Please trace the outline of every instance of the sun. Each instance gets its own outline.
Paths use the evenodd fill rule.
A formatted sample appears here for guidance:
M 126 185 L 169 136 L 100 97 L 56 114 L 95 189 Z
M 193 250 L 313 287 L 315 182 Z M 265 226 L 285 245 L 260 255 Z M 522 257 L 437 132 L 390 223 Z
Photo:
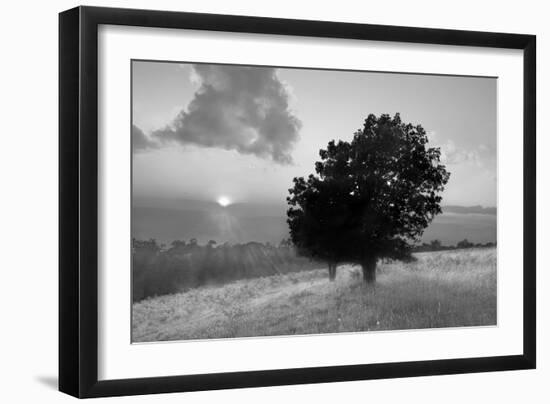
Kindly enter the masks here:
M 229 198 L 225 196 L 220 196 L 217 200 L 217 202 L 220 206 L 225 207 L 231 204 L 231 202 Z

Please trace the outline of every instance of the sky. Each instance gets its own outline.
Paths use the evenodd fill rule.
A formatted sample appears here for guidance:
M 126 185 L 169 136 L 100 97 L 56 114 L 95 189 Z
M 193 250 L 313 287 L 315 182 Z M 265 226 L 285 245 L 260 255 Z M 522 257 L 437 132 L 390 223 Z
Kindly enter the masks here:
M 443 194 L 443 205 L 481 206 L 496 207 L 496 160 L 497 78 L 486 78 L 283 68 L 140 61 L 132 61 L 132 78 L 133 201 L 157 199 L 220 201 L 224 204 L 247 203 L 284 204 L 294 176 L 308 176 L 314 169 L 314 162 L 320 159 L 318 153 L 332 139 L 350 140 L 369 114 L 400 113 L 403 121 L 422 125 L 428 134 L 429 146 L 441 147 L 443 162 L 452 174 Z

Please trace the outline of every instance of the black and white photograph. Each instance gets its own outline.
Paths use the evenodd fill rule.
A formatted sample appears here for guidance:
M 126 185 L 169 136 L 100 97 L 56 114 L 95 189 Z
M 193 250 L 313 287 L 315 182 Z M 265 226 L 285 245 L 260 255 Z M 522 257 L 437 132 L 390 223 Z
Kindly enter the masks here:
M 550 188 L 545 173 L 550 172 L 550 121 L 543 113 L 550 109 L 550 26 L 543 2 L 462 1 L 453 5 L 432 0 L 376 2 L 235 1 L 203 0 L 198 2 L 95 0 L 86 5 L 73 1 L 48 2 L 34 0 L 4 4 L 1 87 L 3 99 L 2 210 L 2 403 L 68 404 L 76 399 L 109 398 L 109 404 L 225 404 L 338 403 L 360 398 L 367 402 L 440 404 L 548 402 L 550 320 Z
M 131 62 L 132 120 L 132 343 L 169 341 L 488 326 L 497 326 L 497 77 L 480 77 L 197 63 L 174 61 L 135 60 Z

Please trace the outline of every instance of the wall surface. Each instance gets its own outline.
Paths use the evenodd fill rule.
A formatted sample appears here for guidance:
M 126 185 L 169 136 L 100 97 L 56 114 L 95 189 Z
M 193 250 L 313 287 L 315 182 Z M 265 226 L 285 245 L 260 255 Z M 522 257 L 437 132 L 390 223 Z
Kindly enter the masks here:
M 1 398 L 6 403 L 30 402 L 53 403 L 70 402 L 71 398 L 56 391 L 57 379 L 57 32 L 57 13 L 79 4 L 73 1 L 62 0 L 54 3 L 37 1 L 7 2 L 2 7 L 0 80 L 1 124 L 0 175 L 2 187 L 0 202 L 0 236 L 2 248 L 2 290 L 0 294 L 1 321 L 0 346 Z M 550 109 L 549 76 L 543 73 L 550 71 L 550 28 L 544 2 L 531 1 L 511 2 L 485 2 L 464 0 L 455 2 L 389 0 L 376 2 L 361 1 L 315 2 L 280 0 L 275 2 L 204 0 L 197 2 L 158 0 L 154 2 L 113 0 L 109 1 L 91 1 L 88 5 L 158 9 L 267 16 L 457 29 L 529 33 L 538 35 L 538 251 L 538 369 L 531 371 L 492 373 L 270 388 L 119 398 L 109 401 L 138 403 L 173 402 L 204 403 L 237 402 L 243 403 L 318 402 L 329 403 L 346 401 L 447 403 L 486 402 L 509 403 L 523 401 L 541 403 L 549 401 L 550 353 L 547 342 L 550 338 L 550 275 L 545 269 L 550 263 L 549 241 L 549 215 L 544 207 L 550 205 L 550 191 L 545 174 L 550 171 L 550 161 L 544 155 L 550 141 L 544 134 L 550 132 L 550 126 L 543 112 Z

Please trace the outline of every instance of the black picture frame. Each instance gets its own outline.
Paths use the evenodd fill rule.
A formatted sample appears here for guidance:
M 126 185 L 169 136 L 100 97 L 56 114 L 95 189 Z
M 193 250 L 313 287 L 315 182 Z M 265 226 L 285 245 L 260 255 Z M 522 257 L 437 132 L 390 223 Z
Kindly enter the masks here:
M 59 390 L 77 397 L 97 397 L 314 383 L 525 369 L 533 369 L 536 365 L 536 98 L 536 36 L 525 35 L 314 21 L 176 12 L 88 7 L 77 7 L 59 14 L 59 287 Z M 523 50 L 524 71 L 523 108 L 523 140 L 524 144 L 523 167 L 523 213 L 524 223 L 523 246 L 523 355 L 506 356 L 288 369 L 98 381 L 98 104 L 98 28 L 100 24 L 285 35 L 447 45 L 518 49 Z

